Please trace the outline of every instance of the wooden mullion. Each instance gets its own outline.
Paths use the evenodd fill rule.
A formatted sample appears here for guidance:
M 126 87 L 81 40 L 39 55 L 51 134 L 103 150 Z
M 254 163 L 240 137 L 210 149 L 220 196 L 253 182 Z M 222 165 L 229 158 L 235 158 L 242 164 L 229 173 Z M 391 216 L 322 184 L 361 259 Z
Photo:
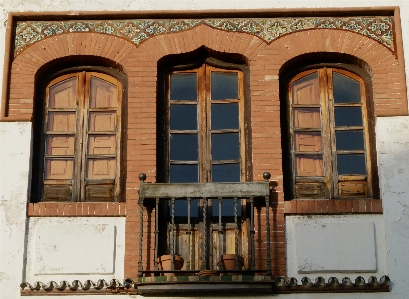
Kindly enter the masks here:
M 325 177 L 319 176 L 295 176 L 295 181 L 298 182 L 325 182 Z
M 372 162 L 370 142 L 368 125 L 369 125 L 366 93 L 365 85 L 362 79 L 359 78 L 360 85 L 360 89 L 362 108 L 361 108 L 364 127 L 363 129 L 364 141 L 365 156 L 367 175 L 367 191 L 368 197 L 373 197 L 372 180 L 373 180 L 372 167 Z M 375 144 L 373 147 L 375 148 Z
M 210 80 L 211 68 L 205 64 L 199 69 L 198 76 L 199 113 L 199 120 L 201 126 L 199 130 L 199 154 L 200 182 L 209 182 L 211 179 L 211 140 L 210 136 L 211 114 L 211 84 Z
M 72 184 L 72 180 L 70 179 L 45 179 L 44 181 L 44 185 L 65 185 Z
M 322 106 L 318 104 L 292 104 L 292 107 L 295 108 L 319 108 Z
M 361 130 L 365 130 L 365 126 L 344 126 L 340 127 L 337 127 L 336 126 L 335 131 L 344 131 Z
M 117 135 L 117 132 L 115 131 L 88 131 L 87 134 L 88 136 L 97 135 Z
M 320 128 L 293 128 L 293 132 L 322 132 L 322 129 Z
M 336 150 L 335 153 L 338 154 L 364 154 L 367 152 L 364 150 Z
M 85 173 L 87 134 L 87 130 L 86 126 L 88 122 L 86 120 L 88 117 L 88 113 L 87 106 L 89 102 L 89 91 L 86 89 L 89 85 L 89 79 L 86 73 L 82 72 L 79 77 L 80 81 L 78 91 L 78 102 L 79 104 L 77 126 L 77 145 L 78 145 L 76 153 L 77 153 L 77 160 L 75 164 L 76 169 L 75 174 L 76 184 L 75 182 L 76 190 L 76 196 L 77 201 L 85 201 L 85 188 L 84 184 L 85 178 Z
M 69 131 L 47 131 L 44 133 L 48 136 L 57 135 L 70 135 L 75 136 L 75 133 L 77 132 Z
M 172 134 L 193 134 L 191 135 L 195 134 L 195 135 L 199 134 L 199 131 L 197 130 L 169 130 L 169 133 Z
M 327 68 L 324 68 L 319 71 L 319 77 L 321 100 L 321 113 L 322 117 L 321 122 L 322 127 L 323 147 L 324 153 L 323 157 L 324 163 L 324 182 L 326 187 L 325 194 L 325 198 L 329 199 L 333 197 L 334 189 L 335 188 L 333 184 L 334 166 L 335 161 L 333 154 L 333 150 L 335 147 L 334 116 L 332 106 L 334 101 L 333 96 L 332 76 Z
M 48 110 L 48 112 L 76 112 L 76 109 L 70 108 L 47 108 Z
M 212 104 L 227 104 L 240 103 L 240 98 L 236 99 L 230 99 L 216 100 L 212 100 Z
M 195 165 L 199 164 L 199 161 L 187 160 L 169 160 L 169 164 L 174 165 Z
M 198 100 L 192 101 L 194 100 L 171 100 L 169 99 L 169 104 L 180 105 L 196 105 L 198 104 Z M 169 95 L 167 96 L 169 97 Z
M 240 159 L 237 159 L 233 160 L 214 160 L 212 161 L 212 165 L 230 164 L 238 164 L 242 161 Z
M 356 103 L 352 102 L 350 103 L 334 103 L 334 105 L 332 106 L 337 107 L 361 107 L 362 105 L 362 103 Z
M 90 159 L 103 159 L 112 158 L 116 158 L 116 155 L 114 154 L 101 154 L 99 155 L 87 155 L 87 158 Z
M 246 181 L 247 174 L 246 171 L 246 146 L 245 125 L 245 111 L 244 107 L 245 103 L 244 104 L 245 99 L 244 94 L 245 96 L 244 89 L 244 77 L 243 72 L 237 70 L 238 78 L 238 94 L 239 98 L 238 105 L 239 107 L 238 111 L 239 115 L 239 132 L 240 159 L 241 181 Z M 246 207 L 245 200 L 242 204 L 242 215 L 245 215 L 245 205 Z
M 86 179 L 85 182 L 86 180 L 86 185 L 92 185 L 109 184 L 113 184 L 115 183 L 115 179 Z
M 309 152 L 305 151 L 294 151 L 294 154 L 299 156 L 302 155 L 323 155 L 324 153 L 324 151 L 307 151 Z
M 241 130 L 239 129 L 219 129 L 217 130 L 212 130 L 211 133 L 214 134 L 230 133 L 239 133 L 240 135 Z
M 74 155 L 57 155 L 45 154 L 44 157 L 47 158 L 52 158 L 59 159 L 68 158 L 75 159 L 76 155 L 75 157 L 75 153 Z

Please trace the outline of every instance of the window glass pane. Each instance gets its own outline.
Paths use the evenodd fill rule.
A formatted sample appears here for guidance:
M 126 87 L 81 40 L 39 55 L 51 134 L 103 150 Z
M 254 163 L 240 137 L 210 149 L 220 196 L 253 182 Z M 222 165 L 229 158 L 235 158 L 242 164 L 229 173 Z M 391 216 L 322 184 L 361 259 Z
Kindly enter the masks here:
M 74 112 L 49 112 L 48 115 L 48 126 L 47 126 L 49 131 L 58 132 L 75 132 L 76 118 L 76 113 Z
M 94 132 L 112 131 L 116 131 L 117 127 L 116 121 L 117 119 L 117 113 L 115 112 L 90 112 L 89 115 L 89 131 Z
M 321 133 L 319 132 L 298 132 L 294 133 L 295 151 L 308 152 L 314 152 L 320 151 L 322 150 L 322 146 Z
M 117 86 L 99 78 L 91 76 L 90 96 L 89 103 L 89 107 L 94 108 L 101 108 L 116 107 L 118 98 Z
M 240 158 L 239 143 L 239 133 L 224 133 L 222 134 L 212 134 L 211 138 L 212 148 L 212 160 L 234 160 Z
M 199 160 L 198 159 L 198 136 L 195 134 L 171 134 L 170 139 L 170 160 L 195 161 Z
M 77 88 L 77 77 L 73 77 L 55 85 L 51 86 L 49 90 L 49 108 L 76 108 Z
M 170 107 L 170 130 L 197 130 L 197 105 L 181 105 L 172 104 Z
M 170 183 L 193 183 L 198 182 L 198 165 L 170 165 Z
M 334 103 L 357 103 L 361 102 L 360 93 L 360 86 L 359 82 L 353 79 L 335 72 L 333 74 L 333 83 Z
M 292 90 L 293 104 L 302 104 L 306 105 L 311 104 L 320 104 L 319 92 L 318 83 L 318 74 L 319 73 L 315 72 L 300 79 L 292 83 Z
M 239 127 L 238 103 L 232 103 L 228 104 L 211 104 L 211 130 L 226 129 L 238 129 Z
M 60 135 L 57 135 L 53 136 L 47 136 L 46 147 L 46 154 L 49 155 L 74 155 L 74 136 Z
M 364 174 L 366 174 L 365 158 L 364 154 L 347 155 L 343 155 L 339 154 L 338 156 L 337 154 L 337 162 L 338 174 L 341 175 Z
M 316 155 L 312 156 L 308 155 L 299 155 L 295 157 L 296 167 L 296 175 L 299 176 L 322 176 L 324 175 L 323 164 L 323 159 L 321 155 Z
M 294 127 L 297 128 L 321 128 L 320 112 L 320 108 L 296 108 L 298 109 L 293 109 Z
M 348 131 L 336 131 L 336 149 L 339 150 L 364 150 L 364 142 L 363 131 L 361 130 L 352 130 Z
M 71 179 L 73 178 L 73 174 L 74 160 L 72 159 L 58 159 L 46 158 L 45 161 L 45 179 Z
M 175 210 L 174 208 L 175 213 L 175 217 L 186 217 L 187 219 L 188 211 L 188 207 L 187 200 L 185 199 L 176 199 L 175 202 Z M 195 218 L 199 217 L 199 210 L 198 199 L 192 199 L 191 202 L 190 212 L 190 216 Z
M 211 100 L 238 99 L 238 73 L 211 72 Z
M 234 164 L 216 164 L 212 165 L 212 182 L 240 182 L 240 165 L 241 164 L 238 163 Z
M 110 158 L 106 159 L 87 159 L 87 178 L 90 179 L 114 179 L 116 174 L 116 159 L 114 158 Z
M 184 74 L 178 73 L 180 74 L 171 74 L 170 79 L 170 100 L 188 100 L 197 101 L 197 73 L 182 73 Z
M 335 107 L 335 126 L 362 126 L 362 118 L 361 107 Z
M 90 155 L 115 155 L 116 153 L 116 136 L 114 135 L 89 135 L 88 138 L 88 150 L 87 154 Z

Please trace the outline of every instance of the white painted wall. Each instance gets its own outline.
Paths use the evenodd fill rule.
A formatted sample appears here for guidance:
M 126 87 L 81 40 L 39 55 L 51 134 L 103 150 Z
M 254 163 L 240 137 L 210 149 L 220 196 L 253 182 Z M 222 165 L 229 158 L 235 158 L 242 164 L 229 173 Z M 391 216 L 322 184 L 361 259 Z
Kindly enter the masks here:
M 118 273 L 123 273 L 120 262 L 123 251 L 124 225 L 123 219 L 54 219 L 40 218 L 34 219 L 28 224 L 25 218 L 29 177 L 29 167 L 31 132 L 31 123 L 0 123 L 0 299 L 8 299 L 19 298 L 18 284 L 27 278 L 32 283 L 37 278 L 46 281 L 49 274 L 35 275 L 36 249 L 32 247 L 35 242 L 31 242 L 26 257 L 24 245 L 27 230 L 29 240 L 37 238 L 45 225 L 85 224 L 94 227 L 105 225 L 116 228 L 115 245 L 115 274 L 99 274 L 95 275 L 122 279 Z M 381 191 L 384 207 L 384 216 L 376 216 L 371 220 L 375 225 L 375 235 L 380 234 L 376 227 L 385 230 L 385 241 L 375 238 L 380 250 L 385 249 L 386 267 L 384 263 L 380 272 L 390 275 L 393 289 L 390 293 L 372 294 L 302 294 L 282 295 L 286 298 L 302 299 L 307 298 L 349 298 L 375 299 L 388 298 L 400 299 L 409 298 L 409 211 L 409 117 L 377 118 L 377 144 Z M 409 0 L 279 0 L 275 1 L 267 0 L 252 1 L 236 0 L 165 0 L 159 1 L 115 0 L 97 0 L 93 1 L 75 0 L 1 0 L 0 5 L 0 69 L 3 71 L 7 12 L 42 11 L 64 11 L 73 14 L 78 11 L 110 11 L 119 10 L 130 11 L 153 10 L 194 10 L 247 9 L 317 8 L 396 6 L 400 6 L 405 56 L 409 56 Z M 70 280 L 71 274 L 61 272 L 59 278 Z M 377 255 L 377 266 L 383 258 Z M 67 299 L 78 298 L 77 296 L 66 296 Z M 101 296 L 90 296 L 86 298 L 98 298 Z M 108 299 L 118 296 L 103 296 Z M 0 70 L 0 82 L 3 74 Z
M 31 129 L 31 123 L 0 123 L 0 299 L 17 298 L 18 291 L 15 286 L 18 286 L 23 278 L 22 274 L 24 255 L 24 241 L 26 222 L 26 210 L 29 168 Z

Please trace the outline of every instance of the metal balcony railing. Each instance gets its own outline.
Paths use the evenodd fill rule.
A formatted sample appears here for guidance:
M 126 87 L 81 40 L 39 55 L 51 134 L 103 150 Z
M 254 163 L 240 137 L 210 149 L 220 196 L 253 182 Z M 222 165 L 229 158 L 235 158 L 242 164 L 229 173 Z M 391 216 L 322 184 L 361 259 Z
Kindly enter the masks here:
M 159 246 L 160 242 L 159 237 L 165 235 L 159 229 L 164 227 L 160 225 L 160 210 L 165 200 L 168 208 L 168 218 L 167 223 L 168 231 L 166 236 L 169 240 L 168 254 L 174 256 L 176 241 L 175 202 L 180 200 L 187 205 L 186 234 L 190 236 L 192 232 L 191 209 L 192 200 L 196 199 L 200 200 L 201 212 L 200 219 L 203 239 L 200 247 L 203 252 L 204 257 L 208 257 L 209 242 L 213 242 L 213 234 L 208 232 L 211 220 L 208 213 L 209 203 L 213 200 L 217 201 L 218 209 L 217 221 L 213 218 L 213 227 L 217 227 L 217 241 L 219 260 L 222 261 L 223 247 L 223 235 L 226 226 L 222 212 L 223 205 L 227 199 L 233 200 L 233 214 L 234 224 L 235 272 L 263 272 L 271 276 L 270 231 L 269 209 L 270 203 L 270 189 L 269 184 L 270 172 L 263 173 L 264 182 L 222 183 L 145 183 L 146 175 L 142 173 L 138 176 L 141 182 L 139 191 L 140 221 L 138 276 L 154 273 L 157 275 L 165 272 L 173 272 L 196 273 L 204 270 L 216 270 L 220 272 L 233 272 L 223 269 L 222 262 L 214 269 L 205 259 L 198 265 L 192 265 L 189 257 L 186 262 L 185 270 L 175 270 L 174 257 L 171 262 L 171 267 L 169 271 L 159 270 L 158 265 Z M 266 238 L 267 246 L 266 269 L 256 269 L 255 250 L 254 208 L 255 198 L 260 198 L 266 205 Z M 143 212 L 148 207 L 154 207 L 155 214 L 154 243 L 154 269 L 143 269 L 142 247 L 144 234 Z M 238 219 L 240 218 L 239 205 L 244 198 L 250 214 L 245 216 L 249 222 L 248 251 L 248 262 L 247 269 L 240 271 L 238 266 L 239 260 L 239 226 Z M 187 255 L 191 257 L 191 238 L 187 237 Z

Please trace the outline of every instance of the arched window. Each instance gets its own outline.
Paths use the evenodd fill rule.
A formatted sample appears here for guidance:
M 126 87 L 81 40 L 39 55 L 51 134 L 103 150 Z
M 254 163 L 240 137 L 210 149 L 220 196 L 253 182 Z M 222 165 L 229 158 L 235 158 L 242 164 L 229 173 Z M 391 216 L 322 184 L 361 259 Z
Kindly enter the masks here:
M 289 135 L 292 190 L 293 198 L 349 198 L 353 197 L 362 198 L 372 197 L 372 174 L 370 145 L 369 141 L 367 107 L 364 81 L 359 76 L 344 70 L 332 68 L 320 68 L 299 73 L 288 84 L 289 118 Z
M 120 160 L 121 104 L 122 90 L 121 83 L 115 78 L 105 74 L 93 72 L 79 72 L 57 77 L 46 86 L 44 112 L 42 116 L 42 127 L 41 134 L 43 154 L 41 160 L 42 175 L 41 187 L 37 190 L 42 190 L 38 196 L 44 201 L 115 201 L 119 198 Z
M 189 65 L 170 67 L 163 73 L 163 97 L 161 112 L 157 115 L 163 119 L 158 120 L 159 126 L 158 155 L 161 162 L 158 169 L 160 179 L 164 182 L 171 183 L 245 182 L 247 177 L 246 152 L 247 139 L 245 119 L 246 107 L 244 88 L 245 66 L 229 64 L 211 58 L 204 58 Z M 174 205 L 170 202 L 161 206 L 160 235 L 160 254 L 170 250 L 172 236 L 166 233 L 171 231 L 173 220 L 177 225 L 175 251 L 187 260 L 192 261 L 192 267 L 197 269 L 201 266 L 216 268 L 217 258 L 210 259 L 220 255 L 216 224 L 223 222 L 225 241 L 221 252 L 234 252 L 235 229 L 233 217 L 239 218 L 238 233 L 242 234 L 242 223 L 246 221 L 244 199 L 235 204 L 234 198 L 224 198 L 220 207 L 218 199 L 211 199 L 205 203 L 204 199 L 193 198 L 188 206 L 186 199 L 176 199 Z M 207 231 L 215 242 L 213 250 L 209 250 L 201 236 Z M 195 250 L 185 246 L 192 235 L 192 245 Z M 246 256 L 247 251 L 240 245 L 238 251 Z

